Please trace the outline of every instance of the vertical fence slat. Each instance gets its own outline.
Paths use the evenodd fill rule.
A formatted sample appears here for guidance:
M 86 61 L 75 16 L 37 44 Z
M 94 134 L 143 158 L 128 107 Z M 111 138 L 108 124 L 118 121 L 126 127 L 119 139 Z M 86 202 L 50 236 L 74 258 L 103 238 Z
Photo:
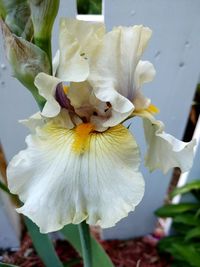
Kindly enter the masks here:
M 20 230 L 20 222 L 19 217 L 15 210 L 14 209 L 12 204 L 7 194 L 1 191 L 0 192 L 0 248 L 2 249 L 11 248 L 15 248 L 19 247 Z M 4 180 L 1 176 L 1 172 L 0 174 L 0 181 Z
M 146 52 L 143 57 L 144 60 L 150 60 L 155 66 L 157 71 L 157 75 L 154 81 L 143 88 L 144 93 L 151 98 L 154 104 L 159 107 L 161 111 L 157 118 L 165 122 L 166 126 L 166 131 L 181 139 L 182 138 L 194 92 L 198 79 L 200 71 L 200 15 L 200 2 L 197 0 L 192 1 L 188 0 L 177 1 L 153 0 L 149 1 L 145 0 L 127 0 L 123 1 L 119 0 L 104 0 L 104 12 L 106 25 L 109 30 L 114 26 L 121 25 L 128 26 L 136 24 L 143 24 L 150 27 L 153 31 L 153 35 Z M 166 176 L 162 175 L 160 171 L 156 171 L 151 174 L 142 165 L 141 169 L 144 175 L 146 183 L 146 191 L 142 203 L 137 207 L 135 212 L 130 214 L 129 217 L 123 220 L 114 228 L 103 231 L 103 238 L 128 238 L 147 234 L 153 231 L 156 219 L 154 215 L 154 211 L 163 204 L 164 197 L 168 186 L 171 173 Z M 145 146 L 142 132 L 137 121 L 131 128 L 138 141 L 141 145 L 142 155 L 144 155 L 144 150 Z
M 31 95 L 16 79 L 12 77 L 11 69 L 6 59 L 3 44 L 2 36 L 0 32 L 0 140 L 4 150 L 7 160 L 10 160 L 17 152 L 25 147 L 25 137 L 28 133 L 26 128 L 18 123 L 19 119 L 27 118 L 38 110 L 38 108 Z M 0 191 L 0 248 L 15 247 L 19 246 L 19 229 L 15 229 L 17 226 L 17 219 L 16 214 L 7 197 L 4 193 Z M 75 17 L 76 13 L 76 0 L 60 0 L 60 6 L 59 13 L 55 23 L 53 34 L 53 55 L 58 47 L 58 32 L 59 18 L 62 16 Z
M 6 59 L 4 50 L 2 37 L 0 32 L 0 139 L 4 149 L 7 160 L 10 160 L 14 154 L 15 154 L 21 149 L 25 147 L 24 139 L 28 132 L 25 127 L 19 124 L 17 120 L 26 118 L 39 110 L 33 98 L 27 89 L 26 89 L 13 77 L 11 72 L 10 67 Z M 60 3 L 59 13 L 56 20 L 53 32 L 53 56 L 58 48 L 58 32 L 59 18 L 65 16 L 71 17 L 75 17 L 76 13 L 76 1 L 72 0 L 64 1 L 66 0 L 61 0 Z

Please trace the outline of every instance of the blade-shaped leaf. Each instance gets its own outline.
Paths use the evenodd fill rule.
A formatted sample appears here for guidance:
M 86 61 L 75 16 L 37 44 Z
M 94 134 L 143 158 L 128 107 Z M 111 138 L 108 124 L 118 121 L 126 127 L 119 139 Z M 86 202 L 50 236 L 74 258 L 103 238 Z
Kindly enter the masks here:
M 158 246 L 159 251 L 162 252 L 167 252 L 172 254 L 173 253 L 172 246 L 170 246 L 174 243 L 179 243 L 177 244 L 181 243 L 180 244 L 184 242 L 184 238 L 179 236 L 167 236 L 169 237 L 165 237 L 159 241 Z
M 114 266 L 110 259 L 100 244 L 92 237 L 91 238 L 91 245 L 93 261 L 93 267 L 100 267 L 98 266 L 105 267 L 114 267 Z M 82 257 L 82 252 L 80 239 L 79 235 L 78 226 L 74 225 L 71 224 L 64 227 L 61 231 L 65 237 L 77 251 Z
M 66 263 L 63 263 L 63 266 L 66 267 L 71 267 L 80 263 L 81 261 L 81 259 L 74 259 Z
M 5 184 L 5 182 L 4 184 L 1 180 L 0 182 L 0 190 L 2 190 L 9 195 L 13 202 L 13 204 L 14 202 L 17 206 L 19 202 L 18 196 L 11 193 L 8 188 Z
M 188 267 L 191 266 L 195 267 L 199 267 L 200 259 L 200 255 L 198 249 L 199 249 L 199 245 L 196 245 L 192 243 L 186 243 L 184 239 L 184 237 L 176 236 L 170 236 L 162 239 L 160 241 L 158 245 L 159 250 L 162 252 L 167 252 L 171 254 L 175 260 L 186 262 L 188 263 Z
M 177 223 L 173 221 L 172 226 L 172 227 L 175 231 L 176 233 L 183 237 L 185 236 L 186 232 L 188 232 L 191 228 L 191 226 L 189 225 L 184 224 L 180 223 Z
M 173 222 L 185 224 L 191 226 L 195 226 L 200 225 L 200 219 L 199 219 L 194 215 L 196 214 L 190 214 L 184 213 L 179 215 L 178 215 L 174 217 Z
M 171 193 L 170 196 L 173 197 L 180 194 L 184 194 L 192 191 L 193 190 L 200 190 L 200 181 L 198 180 L 196 181 L 194 181 L 185 185 L 184 186 L 175 188 Z
M 24 215 L 24 220 L 28 230 L 30 236 L 36 251 L 44 263 L 46 267 L 63 267 L 63 265 L 60 261 L 55 251 L 51 241 L 47 234 L 40 234 L 38 227 L 30 220 L 26 217 Z
M 172 267 L 193 267 L 189 264 L 187 263 L 189 262 L 185 262 L 176 260 L 174 261 L 173 259 L 173 263 L 169 266 Z
M 192 229 L 186 234 L 185 239 L 187 241 L 194 238 L 200 238 L 200 226 L 199 226 L 197 227 L 196 227 Z
M 195 267 L 199 267 L 200 265 L 200 254 L 196 249 L 196 247 L 191 244 L 190 245 L 180 244 L 172 244 L 172 245 L 175 250 L 175 252 L 181 256 L 183 261 L 184 260 L 187 261 L 191 266 Z
M 199 207 L 200 209 L 200 204 L 194 203 L 182 203 L 178 204 L 169 204 L 162 207 L 156 210 L 155 214 L 158 216 L 163 217 L 173 217 L 179 215 L 177 214 L 182 214 L 183 212 L 190 211 L 196 211 Z
M 11 194 L 9 190 L 6 185 L 2 182 L 0 180 L 0 189 L 9 194 Z

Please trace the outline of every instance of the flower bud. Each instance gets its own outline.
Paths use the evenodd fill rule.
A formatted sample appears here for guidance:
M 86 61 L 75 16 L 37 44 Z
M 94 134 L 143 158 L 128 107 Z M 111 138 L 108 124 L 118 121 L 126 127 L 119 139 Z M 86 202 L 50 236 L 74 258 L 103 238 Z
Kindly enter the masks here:
M 1 20 L 1 25 L 3 33 L 5 44 L 6 53 L 8 60 L 10 63 L 15 77 L 24 85 L 29 89 L 35 98 L 41 108 L 44 103 L 44 99 L 38 94 L 38 90 L 34 85 L 34 80 L 37 74 L 41 72 L 50 73 L 50 63 L 47 56 L 45 52 L 35 45 L 29 42 L 22 38 L 12 34 L 6 24 Z
M 33 24 L 34 30 L 34 40 L 35 44 L 45 51 L 46 51 L 51 61 L 51 35 L 53 24 L 57 14 L 59 6 L 59 0 L 29 0 L 29 3 L 31 12 L 31 16 Z
M 30 16 L 30 10 L 29 5 L 28 5 L 26 0 L 0 0 L 0 14 L 10 29 L 12 33 L 14 33 L 18 36 L 24 37 L 25 39 L 30 40 L 33 35 L 33 27 L 32 22 Z

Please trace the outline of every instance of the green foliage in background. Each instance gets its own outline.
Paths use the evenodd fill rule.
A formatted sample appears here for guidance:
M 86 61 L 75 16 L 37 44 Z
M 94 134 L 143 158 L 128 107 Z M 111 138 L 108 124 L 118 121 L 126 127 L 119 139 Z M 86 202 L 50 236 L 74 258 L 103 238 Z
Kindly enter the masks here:
M 102 12 L 102 0 L 78 0 L 77 3 L 78 14 L 101 14 Z
M 200 179 L 187 184 L 183 187 L 177 188 L 171 193 L 171 198 L 177 195 L 190 194 L 194 196 L 197 202 L 191 202 L 176 204 L 172 204 L 166 205 L 160 208 L 156 212 L 157 216 L 165 218 L 169 217 L 173 219 L 172 226 L 174 231 L 172 236 L 165 237 L 158 243 L 158 248 L 161 253 L 167 253 L 171 255 L 174 259 L 172 267 L 200 267 Z

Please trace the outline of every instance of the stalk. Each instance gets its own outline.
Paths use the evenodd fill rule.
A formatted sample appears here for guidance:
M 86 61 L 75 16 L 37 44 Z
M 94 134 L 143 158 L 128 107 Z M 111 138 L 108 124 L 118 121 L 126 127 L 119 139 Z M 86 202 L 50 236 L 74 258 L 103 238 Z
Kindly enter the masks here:
M 79 232 L 80 238 L 82 249 L 82 253 L 83 257 L 84 267 L 92 267 L 92 259 L 91 242 L 90 234 L 89 225 L 84 221 L 78 225 Z

